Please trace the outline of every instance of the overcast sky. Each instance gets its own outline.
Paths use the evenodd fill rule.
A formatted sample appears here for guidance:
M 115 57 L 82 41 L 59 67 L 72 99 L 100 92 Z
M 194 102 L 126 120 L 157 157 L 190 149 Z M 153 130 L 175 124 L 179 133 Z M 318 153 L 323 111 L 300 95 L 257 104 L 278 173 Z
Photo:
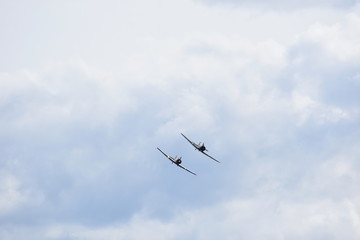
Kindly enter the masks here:
M 6 240 L 113 240 L 146 239 L 153 240 L 197 239 L 201 240 L 236 239 L 323 239 L 354 240 L 360 237 L 360 0 L 307 1 L 287 0 L 252 1 L 246 0 L 136 0 L 132 1 L 38 0 L 28 1 L 0 1 L 0 238 Z M 181 132 L 196 142 L 205 142 L 210 154 L 220 160 L 220 165 L 198 152 L 181 136 Z M 184 166 L 199 174 L 194 176 L 173 165 L 158 151 L 158 147 L 173 156 L 182 156 Z

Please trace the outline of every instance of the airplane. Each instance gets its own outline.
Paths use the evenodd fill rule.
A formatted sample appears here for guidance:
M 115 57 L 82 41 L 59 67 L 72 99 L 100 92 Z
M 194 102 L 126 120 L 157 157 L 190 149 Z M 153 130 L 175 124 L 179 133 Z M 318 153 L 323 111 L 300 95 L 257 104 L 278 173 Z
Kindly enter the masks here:
M 182 136 L 190 143 L 199 151 L 213 160 L 219 163 L 221 162 L 211 156 L 204 151 L 208 151 L 204 145 L 204 143 L 200 144 L 202 143 L 197 144 L 193 142 L 189 139 L 183 134 L 181 133 Z
M 181 165 L 182 161 L 180 156 L 180 158 L 175 157 L 175 158 L 170 156 L 161 150 L 162 149 L 157 148 L 160 152 L 164 154 L 171 162 L 176 164 L 179 167 L 185 170 L 194 175 L 196 175 L 196 173 L 195 173 Z

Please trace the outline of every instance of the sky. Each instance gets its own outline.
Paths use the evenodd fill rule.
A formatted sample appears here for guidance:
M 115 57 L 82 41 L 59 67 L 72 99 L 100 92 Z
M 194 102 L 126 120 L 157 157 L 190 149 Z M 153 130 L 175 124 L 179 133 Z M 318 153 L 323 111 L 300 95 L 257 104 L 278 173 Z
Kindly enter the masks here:
M 287 0 L 252 1 L 244 0 L 137 0 L 131 1 L 97 0 L 30 0 L 0 1 L 0 238 L 7 240 L 135 240 L 140 239 L 159 240 L 266 239 L 353 240 L 360 238 L 360 0 L 307 1 Z M 172 156 L 182 156 L 184 166 L 198 174 L 194 176 L 171 164 L 158 150 L 157 146 Z M 179 133 L 197 142 L 205 142 L 210 155 L 220 160 L 220 164 L 196 151 Z

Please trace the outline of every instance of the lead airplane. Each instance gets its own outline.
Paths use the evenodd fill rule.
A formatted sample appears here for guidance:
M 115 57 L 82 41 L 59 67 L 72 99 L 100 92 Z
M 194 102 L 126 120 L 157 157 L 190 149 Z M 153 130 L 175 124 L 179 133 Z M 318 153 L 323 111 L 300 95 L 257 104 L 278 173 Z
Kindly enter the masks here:
M 175 157 L 175 158 L 167 154 L 161 150 L 162 149 L 157 148 L 160 152 L 164 154 L 171 162 L 176 164 L 179 167 L 185 170 L 194 175 L 196 175 L 196 173 L 195 173 L 181 165 L 182 161 L 180 156 L 180 158 Z
M 190 143 L 199 151 L 208 157 L 217 162 L 220 163 L 220 161 L 219 161 L 205 152 L 206 151 L 208 151 L 205 146 L 204 143 L 201 143 L 197 144 L 194 142 L 193 142 L 189 139 L 183 134 L 181 133 L 182 136 Z

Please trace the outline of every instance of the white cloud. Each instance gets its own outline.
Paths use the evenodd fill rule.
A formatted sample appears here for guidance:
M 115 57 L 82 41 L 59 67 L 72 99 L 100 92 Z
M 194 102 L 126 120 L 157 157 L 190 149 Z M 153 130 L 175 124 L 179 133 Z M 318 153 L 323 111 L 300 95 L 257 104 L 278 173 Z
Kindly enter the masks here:
M 289 189 L 285 189 L 281 186 L 288 184 L 283 182 L 275 188 L 268 190 L 259 188 L 256 195 L 249 197 L 238 196 L 214 204 L 179 212 L 170 219 L 161 220 L 154 218 L 150 218 L 144 213 L 136 214 L 129 222 L 104 228 L 80 228 L 69 231 L 66 226 L 59 235 L 70 232 L 72 237 L 96 240 L 104 237 L 122 239 L 140 239 L 148 235 L 152 239 L 217 239 L 221 236 L 225 238 L 272 239 L 316 239 L 320 238 L 343 239 L 357 239 L 360 235 L 358 229 L 360 216 L 359 193 L 359 183 L 360 169 L 357 161 L 358 151 L 358 145 L 345 147 L 333 158 L 309 169 L 307 174 L 302 175 L 298 185 L 293 186 Z
M 318 0 L 313 1 L 307 0 L 304 1 L 294 0 L 287 1 L 283 0 L 260 1 L 236 0 L 198 0 L 198 1 L 209 4 L 218 4 L 233 5 L 262 7 L 266 7 L 272 9 L 288 10 L 295 9 L 309 8 L 313 7 L 330 8 L 348 8 L 353 6 L 359 1 L 355 0 L 344 0 L 346 1 L 338 0 L 330 0 L 332 1 Z
M 360 33 L 359 29 L 360 23 L 360 19 L 358 15 L 357 11 L 347 14 L 345 21 L 329 26 L 318 23 L 311 26 L 305 37 L 311 41 L 321 44 L 329 53 L 336 56 L 339 60 L 344 61 L 352 61 L 359 62 L 360 45 L 358 39 L 360 39 Z
M 27 194 L 22 191 L 21 190 L 20 184 L 18 179 L 14 176 L 4 171 L 0 171 L 0 216 L 3 215 L 7 214 L 16 209 L 28 200 L 27 198 Z
M 69 51 L 69 41 L 59 45 L 62 54 L 47 55 L 33 64 L 16 64 L 0 75 L 0 141 L 0 165 L 2 169 L 0 224 L 6 222 L 0 233 L 0 237 L 11 239 L 98 239 L 216 239 L 220 238 L 273 239 L 357 239 L 359 235 L 359 168 L 356 157 L 358 153 L 359 85 L 359 26 L 356 8 L 324 10 L 320 7 L 324 2 L 313 3 L 320 8 L 277 14 L 253 8 L 211 8 L 190 2 L 160 5 L 141 1 L 122 5 L 121 14 L 109 9 L 114 3 L 110 1 L 98 11 L 88 8 L 82 20 L 74 13 L 81 8 L 81 1 L 71 11 L 70 18 L 81 30 L 87 20 L 96 25 L 82 34 L 73 27 L 66 39 L 79 38 Z M 187 133 L 197 141 L 207 141 L 210 151 L 223 162 L 215 165 L 190 147 L 180 136 L 179 131 Z M 195 179 L 173 166 L 156 151 L 156 146 L 162 146 L 172 154 L 182 154 L 187 166 L 200 174 Z M 64 24 L 60 21 L 55 29 L 67 29 Z M 89 19 L 96 12 L 105 18 Z M 104 24 L 105 30 L 95 33 Z M 142 10 L 135 5 L 142 2 Z M 306 1 L 302 6 L 314 5 Z M 49 16 L 39 15 L 45 21 Z
M 340 107 L 328 106 L 323 104 L 315 101 L 308 96 L 302 95 L 294 91 L 292 98 L 293 103 L 292 103 L 291 107 L 296 115 L 298 116 L 298 124 L 301 125 L 310 120 L 314 121 L 318 124 L 335 123 L 343 120 L 347 120 L 352 118 L 351 113 L 345 109 L 339 108 Z
M 71 62 L 69 63 L 56 63 L 41 71 L 23 71 L 18 74 L 3 74 L 2 77 L 2 108 L 6 110 L 5 114 L 10 122 L 2 122 L 19 129 L 26 129 L 50 126 L 54 126 L 60 124 L 71 124 L 75 122 L 85 122 L 89 125 L 108 124 L 112 124 L 121 113 L 124 110 L 135 107 L 135 103 L 128 95 L 126 82 L 120 79 L 114 79 L 110 76 L 106 76 L 92 71 L 84 63 Z
M 320 238 L 343 239 L 357 239 L 360 235 L 358 229 L 360 216 L 358 203 L 359 195 L 355 192 L 353 197 L 335 199 L 324 197 L 314 198 L 308 195 L 306 189 L 293 189 L 292 194 L 279 190 L 245 199 L 238 198 L 213 205 L 178 213 L 175 217 L 164 220 L 154 219 L 142 214 L 137 214 L 129 221 L 125 223 L 114 224 L 104 227 L 98 227 L 62 225 L 51 225 L 44 229 L 39 229 L 42 233 L 38 239 L 79 239 L 94 240 L 106 238 L 111 239 L 141 239 L 145 237 L 149 239 L 217 239 L 221 237 L 228 239 L 236 238 L 259 239 L 316 239 Z M 328 174 L 324 171 L 320 171 L 316 174 Z M 340 180 L 336 176 L 333 181 Z

